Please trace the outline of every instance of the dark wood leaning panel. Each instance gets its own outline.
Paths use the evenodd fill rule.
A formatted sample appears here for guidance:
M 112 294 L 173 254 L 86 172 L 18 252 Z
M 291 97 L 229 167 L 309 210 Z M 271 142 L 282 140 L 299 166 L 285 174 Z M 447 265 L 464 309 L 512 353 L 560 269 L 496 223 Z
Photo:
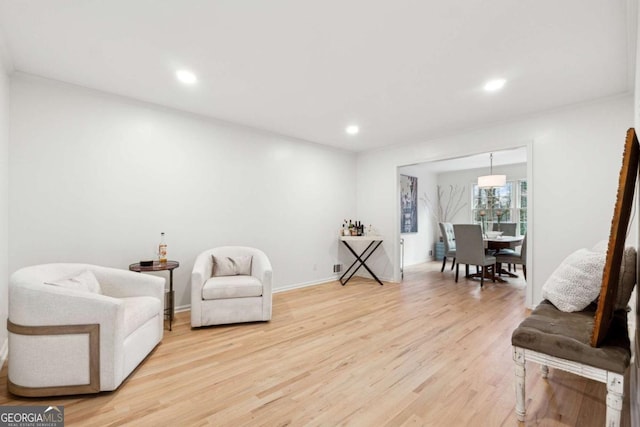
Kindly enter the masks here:
M 31 326 L 16 325 L 7 319 L 7 330 L 11 333 L 21 335 L 54 335 L 85 334 L 89 334 L 89 383 L 77 385 L 42 387 L 27 387 L 14 384 L 9 379 L 7 380 L 9 392 L 16 395 L 28 397 L 54 396 L 79 394 L 96 393 L 100 392 L 100 324 Z
M 595 316 L 594 326 L 591 338 L 591 346 L 596 347 L 602 343 L 607 334 L 613 318 L 622 258 L 625 246 L 626 235 L 630 219 L 638 170 L 638 163 L 640 156 L 640 148 L 634 128 L 630 128 L 627 133 L 619 179 L 617 194 L 611 226 L 599 300 Z

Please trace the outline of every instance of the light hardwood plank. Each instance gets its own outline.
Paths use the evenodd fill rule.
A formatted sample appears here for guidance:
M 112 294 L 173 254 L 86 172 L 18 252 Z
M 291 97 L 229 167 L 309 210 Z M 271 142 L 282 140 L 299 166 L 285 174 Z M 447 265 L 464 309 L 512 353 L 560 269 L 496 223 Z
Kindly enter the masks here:
M 177 313 L 172 332 L 166 331 L 163 342 L 117 391 L 98 395 L 25 399 L 17 398 L 6 391 L 6 366 L 0 373 L 0 405 L 65 405 L 66 426 L 156 426 L 173 425 L 196 426 L 307 426 L 413 426 L 468 425 L 489 426 L 518 425 L 515 418 L 514 365 L 511 359 L 510 333 L 528 313 L 524 306 L 524 281 L 510 278 L 507 283 L 487 283 L 481 291 L 478 282 L 462 279 L 456 285 L 451 271 L 440 272 L 439 261 L 405 269 L 404 283 L 382 285 L 356 277 L 344 287 L 337 282 L 274 294 L 272 322 L 190 329 L 189 312 Z M 554 426 L 600 426 L 605 423 L 605 385 L 551 369 L 548 381 L 541 378 L 537 364 L 527 365 L 527 416 L 525 425 Z M 623 411 L 623 426 L 629 426 L 628 402 Z

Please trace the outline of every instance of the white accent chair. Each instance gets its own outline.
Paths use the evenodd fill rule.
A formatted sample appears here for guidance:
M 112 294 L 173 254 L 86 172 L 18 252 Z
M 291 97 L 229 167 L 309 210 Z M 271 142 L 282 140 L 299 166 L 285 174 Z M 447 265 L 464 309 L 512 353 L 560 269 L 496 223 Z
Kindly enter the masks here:
M 207 250 L 198 255 L 194 264 L 191 280 L 191 327 L 259 321 L 270 321 L 272 313 L 272 268 L 269 260 L 265 253 L 255 248 L 235 246 L 227 246 Z M 212 256 L 221 257 L 233 257 L 252 256 L 251 275 L 217 276 L 212 278 L 213 264 Z
M 18 270 L 10 277 L 9 292 L 9 312 L 7 327 L 9 332 L 8 387 L 11 393 L 23 396 L 49 396 L 114 391 L 160 342 L 163 336 L 165 282 L 163 278 L 117 269 L 86 264 L 58 263 L 32 266 Z M 51 285 L 50 283 L 87 273 L 92 271 L 100 290 L 95 292 Z

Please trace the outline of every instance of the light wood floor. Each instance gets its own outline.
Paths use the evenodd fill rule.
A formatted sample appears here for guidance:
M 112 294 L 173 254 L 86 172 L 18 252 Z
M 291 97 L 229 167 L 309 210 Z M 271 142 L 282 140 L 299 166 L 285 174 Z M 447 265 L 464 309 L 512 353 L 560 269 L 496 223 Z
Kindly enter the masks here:
M 0 405 L 64 405 L 66 425 L 99 426 L 190 426 L 205 425 L 228 426 L 341 425 L 364 426 L 518 426 L 514 413 L 513 368 L 510 340 L 511 332 L 528 313 L 524 307 L 524 281 L 514 278 L 503 284 L 487 283 L 482 291 L 478 283 L 462 279 L 455 285 L 451 271 L 440 272 L 438 262 L 407 269 L 403 283 L 381 285 L 365 279 L 354 279 L 344 287 L 335 282 L 273 295 L 273 321 L 190 330 L 188 312 L 178 313 L 173 332 L 165 331 L 164 340 L 117 391 L 93 396 L 47 399 L 16 399 L 6 392 L 6 365 L 0 373 Z M 548 381 L 541 380 L 537 364 L 527 365 L 527 425 L 554 426 L 604 426 L 605 385 L 551 369 Z M 629 425 L 628 402 L 622 424 Z

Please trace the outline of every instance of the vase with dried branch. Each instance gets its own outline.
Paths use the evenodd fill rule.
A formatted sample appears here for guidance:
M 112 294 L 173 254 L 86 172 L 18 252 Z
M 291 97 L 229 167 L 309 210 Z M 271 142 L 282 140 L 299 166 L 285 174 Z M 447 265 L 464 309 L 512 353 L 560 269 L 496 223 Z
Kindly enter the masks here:
M 436 222 L 449 222 L 468 204 L 463 201 L 465 192 L 465 187 L 456 185 L 450 185 L 445 188 L 443 186 L 437 185 L 436 199 L 432 200 L 425 191 L 420 199 L 425 205 L 429 212 Z M 440 235 L 440 242 L 444 238 Z

